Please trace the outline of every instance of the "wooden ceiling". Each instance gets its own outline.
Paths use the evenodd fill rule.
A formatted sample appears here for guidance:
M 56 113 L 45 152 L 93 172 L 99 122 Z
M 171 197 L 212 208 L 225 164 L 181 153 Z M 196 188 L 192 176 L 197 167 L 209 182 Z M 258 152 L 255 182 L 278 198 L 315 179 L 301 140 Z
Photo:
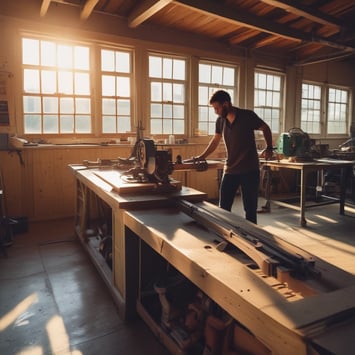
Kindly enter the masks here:
M 146 23 L 164 28 L 174 29 L 187 34 L 192 33 L 202 36 L 211 41 L 211 51 L 214 41 L 226 43 L 228 46 L 241 48 L 249 53 L 253 51 L 287 58 L 290 64 L 306 65 L 310 63 L 334 60 L 355 59 L 355 0 L 260 0 L 105 0 L 42 0 L 40 12 L 42 16 L 46 15 L 48 9 L 52 2 L 58 2 L 81 8 L 80 16 L 82 20 L 88 19 L 93 12 L 105 13 L 126 19 L 129 27 L 136 28 Z

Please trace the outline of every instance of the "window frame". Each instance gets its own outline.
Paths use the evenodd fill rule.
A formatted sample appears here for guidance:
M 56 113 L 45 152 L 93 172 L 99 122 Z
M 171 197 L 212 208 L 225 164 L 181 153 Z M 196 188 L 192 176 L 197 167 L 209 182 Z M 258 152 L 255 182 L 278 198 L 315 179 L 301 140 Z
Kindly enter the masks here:
M 350 88 L 346 88 L 334 85 L 329 85 L 329 83 L 326 87 L 326 124 L 324 125 L 326 130 L 326 136 L 344 136 L 344 135 L 348 136 L 348 134 L 350 126 L 350 120 L 351 122 L 350 115 L 351 110 L 350 103 L 351 92 Z M 330 93 L 330 89 L 345 91 L 347 94 L 346 111 L 345 115 L 344 132 L 329 132 L 329 119 L 330 111 L 329 113 Z M 335 104 L 340 104 L 338 100 Z
M 300 106 L 300 117 L 299 121 L 300 123 L 300 127 L 303 131 L 313 135 L 321 135 L 322 131 L 322 118 L 324 110 L 323 90 L 321 85 L 314 83 L 302 81 L 301 85 Z M 318 124 L 319 133 L 311 132 L 305 127 L 310 123 L 312 124 L 317 121 L 312 120 L 311 122 L 310 120 L 304 121 L 302 120 L 303 112 L 303 100 L 307 100 L 307 103 L 312 103 L 319 102 L 319 109 L 316 111 L 319 112 L 319 126 Z M 310 94 L 308 97 L 304 97 L 303 94 L 304 90 L 303 89 L 304 85 L 312 86 L 313 88 L 312 92 L 313 91 L 314 93 L 314 88 L 319 88 L 320 93 L 319 98 L 310 97 Z M 311 112 L 307 112 L 307 117 L 312 116 Z M 308 111 L 312 111 L 310 110 L 305 110 Z M 305 122 L 304 126 L 303 122 Z M 315 111 L 314 109 L 312 112 Z
M 158 137 L 165 137 L 169 135 L 173 135 L 179 137 L 185 137 L 188 133 L 188 119 L 187 115 L 189 103 L 189 95 L 190 79 L 188 73 L 189 66 L 190 64 L 188 56 L 175 53 L 156 51 L 149 51 L 146 56 L 147 62 L 147 101 L 146 130 L 150 135 Z M 184 79 L 179 79 L 150 76 L 150 57 L 157 57 L 163 60 L 165 58 L 171 60 L 184 61 Z M 172 90 L 172 100 L 164 101 L 163 96 L 164 92 L 162 91 L 162 95 L 161 100 L 152 100 L 152 92 L 151 90 L 153 82 L 159 83 L 163 86 L 170 83 L 173 90 L 174 84 L 183 85 L 184 91 L 184 97 L 182 102 L 174 101 L 174 94 Z M 162 131 L 158 132 L 152 130 L 152 113 L 151 108 L 154 103 L 157 105 L 162 105 L 162 114 L 164 109 L 164 105 L 172 105 L 171 131 L 164 131 L 164 115 L 161 117 L 157 117 L 157 120 L 161 120 Z M 182 114 L 184 119 L 174 118 L 173 111 L 174 106 L 183 106 Z M 183 123 L 183 132 L 174 131 L 174 124 L 178 124 L 181 120 Z M 163 75 L 163 66 L 162 69 L 162 77 Z
M 21 125 L 24 134 L 29 137 L 39 137 L 43 138 L 52 137 L 68 138 L 76 136 L 85 137 L 94 135 L 93 114 L 93 99 L 92 86 L 94 75 L 92 72 L 92 58 L 93 44 L 86 41 L 76 40 L 57 39 L 55 36 L 46 36 L 38 34 L 28 33 L 22 33 L 20 36 L 20 49 L 21 56 L 20 60 L 21 70 L 21 103 L 22 121 Z M 40 61 L 40 47 L 38 48 L 39 64 L 26 64 L 23 60 L 23 41 L 27 39 L 38 41 L 39 45 L 44 42 L 55 43 L 56 49 L 61 45 L 68 46 L 72 48 L 79 47 L 84 47 L 88 48 L 88 58 L 89 64 L 87 69 L 78 69 L 73 65 L 69 67 L 60 67 L 57 62 L 55 65 L 42 65 Z M 72 98 L 75 103 L 75 99 L 85 98 L 89 100 L 89 112 L 85 114 L 89 116 L 89 131 L 85 132 L 80 132 L 76 131 L 76 117 L 80 115 L 79 111 L 73 111 L 73 122 L 74 126 L 72 132 L 61 132 L 60 125 L 61 118 L 60 115 L 60 101 L 66 98 Z M 75 88 L 70 94 L 58 92 L 58 73 L 62 71 L 67 71 L 73 73 L 73 82 L 75 81 L 74 77 L 76 73 L 87 73 L 89 82 L 89 90 L 88 94 L 81 94 L 75 93 Z M 40 132 L 26 132 L 25 112 L 24 99 L 31 96 L 38 97 L 41 103 L 41 109 L 37 113 L 40 117 Z M 43 108 L 43 102 L 44 98 L 53 98 L 58 100 L 57 113 L 52 115 L 57 117 L 57 123 L 58 131 L 54 132 L 45 132 L 43 127 L 44 125 L 44 117 L 46 113 Z M 56 92 L 52 93 L 47 93 L 41 90 L 41 72 L 50 70 L 56 72 Z M 38 70 L 39 76 L 39 92 L 25 92 L 25 70 Z
M 218 90 L 223 90 L 227 91 L 230 95 L 232 100 L 232 105 L 237 105 L 237 97 L 238 79 L 239 75 L 240 65 L 236 63 L 231 63 L 226 61 L 206 59 L 199 59 L 197 65 L 197 69 L 198 75 L 196 79 L 197 103 L 197 114 L 196 127 L 192 133 L 193 136 L 207 135 L 210 136 L 215 134 L 215 124 L 217 117 L 212 106 L 209 104 L 209 100 L 213 93 Z M 227 85 L 219 83 L 214 83 L 210 82 L 208 83 L 200 81 L 200 65 L 209 65 L 212 67 L 221 67 L 222 71 L 225 69 L 233 69 L 234 71 L 233 85 Z M 207 102 L 203 105 L 201 105 L 200 100 L 200 90 L 203 88 L 207 88 Z M 207 108 L 207 120 L 201 120 L 200 117 L 202 107 L 203 108 Z M 207 126 L 207 131 L 201 130 L 200 128 L 200 124 L 205 122 Z M 221 79 L 223 80 L 223 72 Z M 209 75 L 212 76 L 212 71 Z
M 97 82 L 100 88 L 99 94 L 97 95 L 100 102 L 98 105 L 97 112 L 101 119 L 100 123 L 100 127 L 97 133 L 103 136 L 123 135 L 131 133 L 135 130 L 134 124 L 135 120 L 133 116 L 134 112 L 133 96 L 134 88 L 134 51 L 132 48 L 128 48 L 119 46 L 111 46 L 99 45 L 97 51 L 97 55 L 99 62 L 99 66 Z M 112 71 L 102 70 L 102 51 L 112 51 L 116 54 L 118 52 L 124 52 L 129 53 L 130 69 L 129 73 L 121 73 L 116 71 Z M 129 78 L 130 88 L 130 92 L 128 97 L 122 97 L 118 95 L 109 96 L 102 93 L 102 79 L 103 75 L 110 75 L 115 77 L 115 81 L 117 84 L 117 78 Z M 103 132 L 104 128 L 104 123 L 103 102 L 104 98 L 108 98 L 110 97 L 116 101 L 116 107 L 115 114 L 110 116 L 115 116 L 116 125 L 115 123 L 116 130 L 114 132 Z M 121 132 L 116 128 L 119 128 L 119 115 L 117 111 L 117 100 L 122 98 L 129 100 L 130 114 L 130 124 L 129 122 L 130 127 L 129 131 Z M 115 89 L 117 95 L 117 85 Z
M 300 125 L 301 128 L 302 100 L 302 85 L 305 84 L 314 85 L 320 87 L 321 91 L 321 100 L 320 133 L 309 133 L 313 136 L 319 138 L 344 138 L 348 137 L 351 123 L 351 116 L 352 92 L 350 87 L 343 86 L 307 80 L 302 80 L 301 84 L 300 107 L 300 115 L 299 119 Z M 345 133 L 330 132 L 328 131 L 329 103 L 329 89 L 341 90 L 347 92 L 347 101 L 346 105 L 347 111 L 345 117 Z
M 285 105 L 286 87 L 286 74 L 282 72 L 274 70 L 270 70 L 256 67 L 254 70 L 254 87 L 253 85 L 254 93 L 253 108 L 254 112 L 270 126 L 273 135 L 277 135 L 281 133 L 285 120 L 285 113 L 286 109 Z M 256 97 L 258 89 L 256 85 L 256 74 L 263 74 L 269 76 L 276 76 L 280 78 L 280 83 L 279 100 L 280 106 L 266 106 L 268 105 L 260 106 L 256 106 Z M 276 109 L 279 111 L 279 115 L 277 125 L 277 130 L 275 130 L 275 126 L 272 121 L 272 116 L 271 121 L 258 111 L 262 110 L 264 111 L 267 109 L 272 111 Z M 267 88 L 266 93 L 270 92 L 274 93 L 276 90 L 268 90 Z M 267 99 L 264 100 L 267 101 Z

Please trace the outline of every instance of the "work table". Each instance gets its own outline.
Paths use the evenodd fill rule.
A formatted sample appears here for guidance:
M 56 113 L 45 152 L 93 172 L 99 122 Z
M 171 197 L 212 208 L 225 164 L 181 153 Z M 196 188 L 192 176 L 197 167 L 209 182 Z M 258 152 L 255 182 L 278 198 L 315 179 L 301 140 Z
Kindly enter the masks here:
M 352 170 L 355 165 L 355 161 L 342 160 L 328 158 L 314 159 L 310 161 L 291 161 L 287 159 L 277 160 L 268 160 L 260 159 L 260 164 L 267 171 L 266 181 L 266 204 L 263 209 L 270 212 L 270 202 L 289 208 L 295 209 L 300 211 L 300 225 L 305 227 L 307 223 L 305 215 L 307 209 L 305 208 L 318 206 L 323 203 L 306 204 L 306 178 L 309 173 L 316 172 L 317 174 L 317 185 L 315 188 L 317 197 L 323 197 L 326 201 L 322 204 L 329 203 L 339 203 L 339 213 L 344 215 L 345 193 L 347 180 Z M 299 182 L 300 189 L 299 194 L 299 205 L 292 204 L 277 198 L 277 196 L 272 196 L 270 189 L 272 174 L 273 169 L 286 169 L 300 171 Z M 339 197 L 335 198 L 331 198 L 323 193 L 323 175 L 326 170 L 341 170 Z

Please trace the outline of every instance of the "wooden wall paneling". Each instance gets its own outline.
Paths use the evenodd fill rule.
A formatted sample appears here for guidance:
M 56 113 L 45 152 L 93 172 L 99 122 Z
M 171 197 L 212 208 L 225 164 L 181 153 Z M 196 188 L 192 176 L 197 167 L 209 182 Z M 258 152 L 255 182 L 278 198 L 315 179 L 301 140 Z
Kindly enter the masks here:
M 5 209 L 7 209 L 3 212 L 12 217 L 18 216 L 22 216 L 23 206 L 23 185 L 22 180 L 24 166 L 21 165 L 20 158 L 15 151 L 10 152 L 6 151 L 0 151 L 0 169 L 2 173 L 3 179 L 4 199 Z
M 33 154 L 33 182 L 34 180 L 33 188 L 35 200 L 34 201 L 34 206 L 35 210 L 34 213 L 37 218 L 45 219 L 55 218 L 62 214 L 60 212 L 67 199 L 63 187 L 64 172 L 63 161 L 63 150 L 42 150 L 42 149 Z
M 26 165 L 26 188 L 28 197 L 27 208 L 29 215 L 32 219 L 41 220 L 53 219 L 74 216 L 75 212 L 75 182 L 68 166 L 70 164 L 83 162 L 83 160 L 112 159 L 128 154 L 129 148 L 91 148 L 79 147 L 71 148 L 51 148 L 32 149 L 26 150 L 26 154 L 28 161 Z
M 23 158 L 24 162 L 24 166 L 22 170 L 22 185 L 23 197 L 22 195 L 23 201 L 23 215 L 28 217 L 31 221 L 35 216 L 35 199 L 34 180 L 34 176 L 33 172 L 35 167 L 34 154 L 34 150 L 30 149 L 27 149 L 22 151 Z

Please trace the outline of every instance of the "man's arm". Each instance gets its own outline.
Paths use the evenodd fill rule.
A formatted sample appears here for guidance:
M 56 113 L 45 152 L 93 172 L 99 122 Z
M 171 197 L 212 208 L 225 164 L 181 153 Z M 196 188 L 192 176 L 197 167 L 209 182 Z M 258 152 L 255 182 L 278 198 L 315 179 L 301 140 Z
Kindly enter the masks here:
M 211 153 L 215 151 L 219 144 L 221 139 L 222 135 L 218 133 L 214 133 L 216 134 L 213 136 L 205 150 L 201 154 L 190 159 L 184 160 L 184 162 L 192 162 L 195 160 L 203 160 L 207 158 Z
M 267 147 L 273 147 L 272 136 L 271 130 L 269 126 L 264 122 L 259 129 L 260 130 L 263 132 L 264 137 Z
M 266 149 L 264 149 L 260 156 L 266 159 L 271 159 L 273 155 L 273 150 L 272 133 L 270 127 L 264 121 L 261 126 L 259 128 L 263 133 L 266 144 Z
M 213 136 L 205 150 L 204 149 L 203 153 L 196 157 L 195 158 L 199 160 L 206 159 L 209 155 L 215 151 L 219 144 L 222 136 L 220 133 L 215 133 L 215 135 Z

